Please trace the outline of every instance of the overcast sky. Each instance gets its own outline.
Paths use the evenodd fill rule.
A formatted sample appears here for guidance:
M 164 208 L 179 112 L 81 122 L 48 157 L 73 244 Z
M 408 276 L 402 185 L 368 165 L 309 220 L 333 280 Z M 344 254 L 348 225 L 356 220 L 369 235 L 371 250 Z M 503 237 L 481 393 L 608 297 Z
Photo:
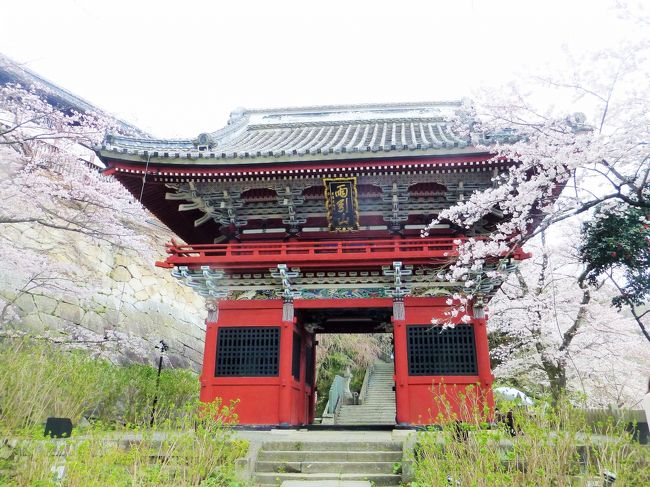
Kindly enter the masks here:
M 624 35 L 608 0 L 527 0 L 369 1 L 231 1 L 225 2 L 113 0 L 109 2 L 74 0 L 24 0 L 4 2 L 0 11 L 0 51 L 53 82 L 159 137 L 190 137 L 222 127 L 234 107 L 270 107 L 324 104 L 448 100 L 471 96 L 472 90 L 487 84 L 499 85 L 530 70 L 539 70 L 559 59 L 565 47 L 577 52 L 609 45 Z

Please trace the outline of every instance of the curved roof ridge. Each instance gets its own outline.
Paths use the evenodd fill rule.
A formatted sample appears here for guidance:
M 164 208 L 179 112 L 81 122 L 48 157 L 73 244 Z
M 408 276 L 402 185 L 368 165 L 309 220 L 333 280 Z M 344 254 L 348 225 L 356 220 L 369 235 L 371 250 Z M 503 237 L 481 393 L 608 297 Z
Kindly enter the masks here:
M 246 112 L 237 118 L 233 119 L 233 111 L 227 125 L 222 128 L 212 132 L 206 133 L 214 142 L 225 143 L 233 137 L 246 130 L 249 125 L 250 117 Z
M 468 103 L 464 98 L 463 100 L 441 101 L 403 102 L 373 103 L 355 104 L 313 105 L 302 106 L 296 107 L 290 107 L 238 109 L 231 113 L 231 118 L 240 116 L 246 114 L 258 113 L 262 114 L 281 113 L 298 113 L 308 111 L 330 111 L 363 110 L 397 109 L 404 108 L 425 108 L 448 107 L 461 107 Z

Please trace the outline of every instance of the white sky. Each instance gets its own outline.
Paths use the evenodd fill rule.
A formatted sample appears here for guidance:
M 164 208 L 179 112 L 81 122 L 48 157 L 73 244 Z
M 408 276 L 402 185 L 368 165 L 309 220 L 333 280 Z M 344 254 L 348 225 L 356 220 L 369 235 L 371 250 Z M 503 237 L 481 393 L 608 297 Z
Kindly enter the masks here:
M 562 56 L 563 46 L 577 52 L 608 45 L 624 35 L 608 0 L 520 0 L 338 1 L 165 1 L 113 0 L 109 2 L 75 0 L 19 0 L 3 3 L 0 13 L 0 51 L 64 88 L 160 137 L 191 137 L 223 127 L 232 109 L 241 105 L 248 108 L 321 104 L 448 100 L 471 96 L 472 90 L 489 83 L 497 86 L 528 70 L 538 70 Z

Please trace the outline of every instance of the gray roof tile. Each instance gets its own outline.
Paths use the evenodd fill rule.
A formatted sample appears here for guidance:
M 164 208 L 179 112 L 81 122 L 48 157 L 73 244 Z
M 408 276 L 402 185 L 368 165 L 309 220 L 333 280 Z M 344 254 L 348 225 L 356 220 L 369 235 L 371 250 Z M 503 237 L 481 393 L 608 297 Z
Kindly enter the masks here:
M 202 158 L 202 163 L 225 161 L 231 159 L 289 158 L 297 160 L 317 156 L 324 158 L 342 154 L 354 154 L 357 158 L 379 152 L 408 152 L 414 155 L 467 147 L 484 139 L 481 134 L 460 135 L 454 127 L 458 121 L 470 124 L 466 102 L 443 102 L 439 103 L 416 103 L 288 108 L 269 110 L 238 110 L 232 113 L 228 125 L 219 131 L 200 135 L 195 139 L 160 139 L 130 138 L 117 135 L 108 135 L 99 153 L 109 158 L 111 153 L 135 155 L 157 153 L 160 159 L 177 157 L 193 159 Z

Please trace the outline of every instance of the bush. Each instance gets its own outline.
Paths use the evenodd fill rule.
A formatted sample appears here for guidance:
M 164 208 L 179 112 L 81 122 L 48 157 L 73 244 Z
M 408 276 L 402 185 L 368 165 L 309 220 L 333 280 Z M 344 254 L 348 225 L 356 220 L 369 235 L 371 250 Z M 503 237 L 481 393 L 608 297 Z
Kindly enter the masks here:
M 247 446 L 245 442 L 232 440 L 230 424 L 235 420 L 232 405 L 223 406 L 218 400 L 211 404 L 199 406 L 195 401 L 184 408 L 184 414 L 179 414 L 174 421 L 154 428 L 138 428 L 119 434 L 96 425 L 78 439 L 74 437 L 64 443 L 58 443 L 48 440 L 24 440 L 16 455 L 16 460 L 12 473 L 7 479 L 8 485 L 25 485 L 78 487 L 95 486 L 178 486 L 191 485 L 212 486 L 237 485 L 235 473 L 235 460 L 246 453 Z M 65 467 L 63 478 L 57 483 L 57 466 Z M 171 425 L 175 431 L 170 432 Z
M 48 342 L 27 339 L 13 340 L 5 339 L 0 344 L 0 428 L 14 432 L 41 426 L 47 416 L 70 417 L 75 425 L 84 416 L 99 420 L 106 424 L 121 424 L 140 425 L 148 423 L 156 390 L 156 368 L 143 365 L 116 366 L 106 361 L 93 358 L 86 352 L 78 350 L 65 351 Z M 156 413 L 156 421 L 163 421 L 175 415 L 184 404 L 198 396 L 199 386 L 197 375 L 190 371 L 165 369 L 161 374 Z
M 485 486 L 508 486 L 531 485 L 537 486 L 586 485 L 586 478 L 602 479 L 606 471 L 613 472 L 617 475 L 616 485 L 636 486 L 650 485 L 650 451 L 647 446 L 638 444 L 625 429 L 626 424 L 612 421 L 592 426 L 588 423 L 585 412 L 564 401 L 552 407 L 546 402 L 532 408 L 518 407 L 512 404 L 500 404 L 501 411 L 513 410 L 514 434 L 505 422 L 486 428 L 482 415 L 474 416 L 477 420 L 460 423 L 454 420 L 442 421 L 438 430 L 430 429 L 419 434 L 414 465 L 415 486 L 437 486 L 460 485 Z
M 164 370 L 160 377 L 155 427 L 149 427 L 152 404 L 156 391 L 156 368 L 142 365 L 116 366 L 102 360 L 93 359 L 87 352 L 62 350 L 47 342 L 23 339 L 0 341 L 0 437 L 20 438 L 18 446 L 11 449 L 9 457 L 0 461 L 0 485 L 70 486 L 169 486 L 192 485 L 212 486 L 237 485 L 235 477 L 235 460 L 246 453 L 247 443 L 232 439 L 232 426 L 237 420 L 234 404 L 223 405 L 219 399 L 209 405 L 198 402 L 199 383 L 195 373 L 185 370 Z M 43 439 L 43 423 L 47 416 L 70 417 L 75 425 L 83 417 L 91 417 L 92 422 L 65 441 Z M 59 465 L 65 472 L 62 479 L 56 479 Z

